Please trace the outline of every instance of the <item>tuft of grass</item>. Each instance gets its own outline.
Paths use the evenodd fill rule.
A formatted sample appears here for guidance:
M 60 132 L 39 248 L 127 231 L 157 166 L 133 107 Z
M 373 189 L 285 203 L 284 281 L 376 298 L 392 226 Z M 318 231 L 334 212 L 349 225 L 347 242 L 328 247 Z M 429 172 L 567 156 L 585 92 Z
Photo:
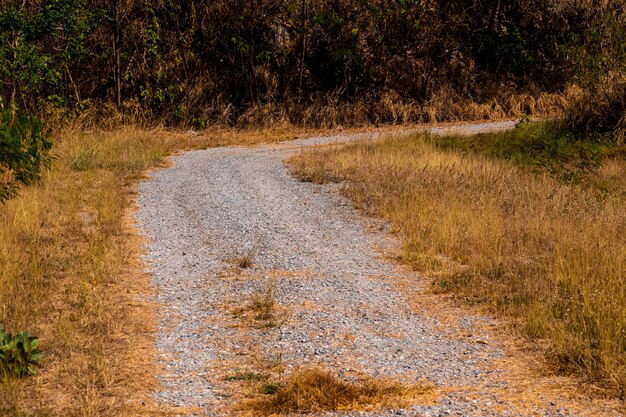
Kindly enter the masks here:
M 406 138 L 391 137 L 375 143 L 350 145 L 343 148 L 310 151 L 291 159 L 294 173 L 311 181 L 348 181 L 343 191 L 355 201 L 356 206 L 390 221 L 402 240 L 404 262 L 433 276 L 436 291 L 452 291 L 469 302 L 484 305 L 497 312 L 516 318 L 526 335 L 550 341 L 549 353 L 562 368 L 606 381 L 623 393 L 626 388 L 626 286 L 623 280 L 626 269 L 626 164 L 615 148 L 601 149 L 593 167 L 576 167 L 581 155 L 576 152 L 566 159 L 564 149 L 540 142 L 545 132 L 548 141 L 557 140 L 549 126 L 525 126 L 510 134 L 484 135 L 471 138 L 437 138 L 421 134 Z M 561 144 L 565 147 L 605 147 L 597 143 Z M 572 175 L 563 175 L 564 169 L 572 171 Z
M 275 284 L 271 281 L 264 286 L 257 288 L 252 294 L 250 302 L 246 305 L 232 310 L 233 315 L 254 326 L 260 328 L 272 328 L 280 326 L 280 315 L 277 311 L 275 299 Z
M 253 268 L 255 260 L 258 254 L 259 248 L 263 240 L 259 239 L 253 246 L 246 249 L 241 252 L 240 251 L 240 255 L 227 259 L 227 262 L 233 263 L 233 264 L 242 269 Z
M 242 269 L 246 269 L 251 268 L 254 266 L 254 262 L 256 255 L 253 251 L 248 251 L 248 252 L 241 256 L 234 258 L 232 261 L 235 265 Z
M 245 256 L 238 259 L 237 264 L 240 268 L 244 269 L 251 268 L 254 264 L 254 257 L 250 256 Z
M 251 310 L 255 313 L 254 318 L 255 320 L 266 321 L 273 321 L 275 317 L 274 315 L 275 299 L 275 290 L 274 285 L 271 281 L 264 289 L 259 289 L 253 294 L 251 306 Z
M 307 369 L 294 372 L 283 382 L 262 384 L 260 391 L 260 396 L 246 403 L 244 407 L 258 415 L 266 416 L 275 415 L 286 415 L 292 413 L 306 414 L 327 411 L 367 410 L 374 411 L 379 409 L 393 407 L 403 408 L 425 400 L 427 394 L 432 393 L 432 389 L 425 385 L 405 385 L 393 381 L 379 380 L 371 378 L 355 382 L 348 382 L 333 376 L 330 372 L 318 369 Z

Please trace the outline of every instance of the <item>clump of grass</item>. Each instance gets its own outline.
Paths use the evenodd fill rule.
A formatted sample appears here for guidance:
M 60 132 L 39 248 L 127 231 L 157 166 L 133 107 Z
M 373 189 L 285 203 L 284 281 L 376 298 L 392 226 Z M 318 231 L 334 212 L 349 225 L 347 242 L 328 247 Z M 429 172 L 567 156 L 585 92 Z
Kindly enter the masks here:
M 250 268 L 254 265 L 254 261 L 256 256 L 253 251 L 250 251 L 245 254 L 235 259 L 235 263 L 239 268 L 246 269 Z
M 277 311 L 275 299 L 275 284 L 271 281 L 265 285 L 258 287 L 253 293 L 248 304 L 237 308 L 232 311 L 233 315 L 249 323 L 253 323 L 255 327 L 267 328 L 271 328 L 279 326 L 279 315 Z
M 310 151 L 291 160 L 295 173 L 313 181 L 348 181 L 345 191 L 360 207 L 391 222 L 402 240 L 404 260 L 415 268 L 432 275 L 438 291 L 453 291 L 468 301 L 488 306 L 492 310 L 517 318 L 523 331 L 529 336 L 545 338 L 552 343 L 549 351 L 560 367 L 610 382 L 623 393 L 626 388 L 626 286 L 623 279 L 626 268 L 626 163 L 609 148 L 597 151 L 606 156 L 592 168 L 575 168 L 576 153 L 570 159 L 550 156 L 551 152 L 526 145 L 540 145 L 542 126 L 537 137 L 526 138 L 524 134 L 534 127 L 526 127 L 516 133 L 502 135 L 485 135 L 473 138 L 438 138 L 420 135 L 409 138 L 389 138 L 372 144 L 354 144 L 344 148 Z M 562 175 L 563 170 L 541 162 L 545 157 L 577 173 L 579 180 L 573 181 L 574 175 Z M 512 139 L 518 143 L 508 144 L 505 139 Z
M 406 407 L 425 399 L 426 395 L 432 392 L 431 388 L 424 385 L 405 385 L 392 381 L 377 380 L 372 378 L 355 382 L 344 381 L 334 376 L 329 372 L 318 369 L 308 369 L 295 372 L 288 377 L 284 382 L 263 384 L 260 397 L 246 403 L 244 407 L 259 415 L 284 415 L 292 413 L 304 414 L 327 411 L 350 410 L 375 410 L 388 407 Z
M 258 254 L 259 248 L 263 240 L 259 239 L 253 246 L 246 249 L 242 251 L 239 255 L 232 258 L 227 259 L 227 261 L 233 264 L 242 269 L 246 269 L 254 267 L 255 260 Z
M 253 295 L 251 307 L 252 311 L 255 313 L 254 318 L 255 320 L 266 321 L 274 321 L 275 293 L 274 285 L 271 281 L 265 288 L 264 290 L 260 289 L 256 291 Z

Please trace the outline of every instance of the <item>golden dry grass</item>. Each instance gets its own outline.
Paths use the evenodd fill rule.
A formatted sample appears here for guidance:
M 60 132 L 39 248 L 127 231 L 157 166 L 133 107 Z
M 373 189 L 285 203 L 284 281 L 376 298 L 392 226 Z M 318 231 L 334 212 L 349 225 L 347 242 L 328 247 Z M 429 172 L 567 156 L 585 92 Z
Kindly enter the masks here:
M 456 88 L 444 83 L 423 102 L 404 98 L 398 92 L 391 90 L 382 91 L 374 95 L 365 96 L 355 101 L 346 101 L 336 94 L 314 94 L 306 104 L 293 102 L 288 105 L 273 103 L 259 104 L 248 108 L 243 114 L 236 118 L 236 124 L 240 126 L 310 126 L 322 128 L 333 128 L 397 124 L 413 124 L 486 120 L 499 120 L 505 118 L 519 118 L 525 115 L 532 115 L 538 117 L 554 117 L 562 115 L 571 99 L 580 92 L 572 86 L 561 93 L 550 93 L 544 92 L 533 94 L 520 92 L 505 88 L 484 100 L 478 101 L 471 95 L 459 93 Z M 228 114 L 227 107 L 224 114 Z
M 291 162 L 296 173 L 305 180 L 320 182 L 329 181 L 348 181 L 345 191 L 359 207 L 390 221 L 402 242 L 404 261 L 433 276 L 437 291 L 455 291 L 468 301 L 486 305 L 494 310 L 517 318 L 524 333 L 535 338 L 546 338 L 550 343 L 549 352 L 561 367 L 607 381 L 623 393 L 626 387 L 626 286 L 624 282 L 626 267 L 626 163 L 620 158 L 606 160 L 585 185 L 559 180 L 553 175 L 502 159 L 456 149 L 441 149 L 438 138 L 419 135 L 409 138 L 390 138 L 371 144 L 356 144 L 341 148 L 315 150 L 296 157 Z
M 256 328 L 272 328 L 280 326 L 283 319 L 286 313 L 286 309 L 275 302 L 275 285 L 273 281 L 269 282 L 256 288 L 250 298 L 249 302 L 241 306 L 231 309 L 230 312 L 233 316 L 238 318 L 244 323 Z
M 147 169 L 163 164 L 166 156 L 177 150 L 223 145 L 246 145 L 292 138 L 295 133 L 287 129 L 245 132 L 225 130 L 201 135 L 138 130 L 127 128 L 119 131 L 94 133 L 66 132 L 55 136 L 53 150 L 56 157 L 50 169 L 44 173 L 41 184 L 21 189 L 19 196 L 0 206 L 0 324 L 9 331 L 27 330 L 39 337 L 46 356 L 39 375 L 33 378 L 0 381 L 0 415 L 109 416 L 163 413 L 153 404 L 149 404 L 155 370 L 151 336 L 152 306 L 144 301 L 150 293 L 150 279 L 142 273 L 138 260 L 141 244 L 133 230 L 129 215 L 133 204 L 133 185 Z
M 421 384 L 405 385 L 398 382 L 370 378 L 354 382 L 350 382 L 339 379 L 327 371 L 319 369 L 305 369 L 294 372 L 286 378 L 284 382 L 271 384 L 265 383 L 261 384 L 262 393 L 254 399 L 244 403 L 243 408 L 258 416 L 285 415 L 293 413 L 304 414 L 327 411 L 365 410 L 372 411 L 390 407 L 405 408 L 411 405 L 428 402 L 433 393 L 432 387 Z
M 259 288 L 253 295 L 252 298 L 251 309 L 255 312 L 254 319 L 264 321 L 273 321 L 274 317 L 275 299 L 275 292 L 274 285 L 271 281 L 264 289 Z

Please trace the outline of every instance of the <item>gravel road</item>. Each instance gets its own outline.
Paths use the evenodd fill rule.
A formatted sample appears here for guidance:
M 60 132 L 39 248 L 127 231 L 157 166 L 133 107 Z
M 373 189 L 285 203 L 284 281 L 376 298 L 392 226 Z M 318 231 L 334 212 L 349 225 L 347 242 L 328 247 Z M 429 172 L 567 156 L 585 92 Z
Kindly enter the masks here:
M 468 316 L 449 324 L 413 308 L 412 297 L 426 291 L 428 280 L 390 261 L 397 244 L 381 222 L 362 218 L 340 194 L 337 187 L 302 183 L 292 177 L 282 161 L 299 149 L 313 145 L 372 139 L 373 134 L 298 139 L 277 145 L 248 148 L 231 147 L 189 152 L 172 158 L 175 166 L 155 172 L 140 187 L 138 219 L 141 232 L 147 239 L 146 262 L 154 278 L 159 308 L 159 329 L 156 337 L 162 370 L 160 392 L 155 394 L 164 405 L 179 407 L 180 415 L 215 416 L 237 414 L 235 405 L 245 396 L 246 382 L 238 376 L 280 372 L 287 374 L 298 368 L 323 367 L 346 379 L 368 376 L 391 378 L 405 382 L 428 381 L 438 392 L 436 400 L 401 410 L 378 411 L 370 415 L 479 416 L 568 416 L 577 414 L 559 404 L 558 398 L 537 398 L 521 407 L 519 401 L 505 400 L 499 393 L 510 389 L 506 373 L 496 365 L 505 354 L 498 344 L 489 342 L 490 318 Z M 265 296 L 276 304 L 270 318 L 251 317 L 248 307 Z M 462 132 L 511 128 L 512 123 L 463 126 Z M 253 265 L 241 268 L 244 259 Z M 334 415 L 367 415 L 352 412 Z

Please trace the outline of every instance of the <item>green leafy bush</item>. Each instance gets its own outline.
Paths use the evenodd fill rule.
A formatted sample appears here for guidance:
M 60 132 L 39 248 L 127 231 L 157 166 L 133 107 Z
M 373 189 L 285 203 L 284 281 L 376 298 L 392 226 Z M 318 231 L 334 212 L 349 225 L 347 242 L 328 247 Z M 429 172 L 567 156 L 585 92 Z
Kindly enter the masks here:
M 94 6 L 88 7 L 86 0 L 51 0 L 41 1 L 29 0 L 23 1 L 10 0 L 2 2 L 0 9 L 0 102 L 7 106 L 14 103 L 31 112 L 38 112 L 48 103 L 57 106 L 61 106 L 80 103 L 82 99 L 81 93 L 75 81 L 81 72 L 76 68 L 78 63 L 84 65 L 92 52 L 87 49 L 86 41 L 95 24 L 98 8 Z
M 0 328 L 0 373 L 10 376 L 21 377 L 31 375 L 35 375 L 37 371 L 36 366 L 38 361 L 43 357 L 43 353 L 38 349 L 39 343 L 38 338 L 30 336 L 27 332 L 22 332 L 14 336 L 10 333 L 6 333 L 3 328 Z
M 36 118 L 30 117 L 19 111 L 3 109 L 0 113 L 0 202 L 4 201 L 14 195 L 20 185 L 27 185 L 38 179 L 41 168 L 47 161 L 51 143 L 42 131 L 41 124 Z

